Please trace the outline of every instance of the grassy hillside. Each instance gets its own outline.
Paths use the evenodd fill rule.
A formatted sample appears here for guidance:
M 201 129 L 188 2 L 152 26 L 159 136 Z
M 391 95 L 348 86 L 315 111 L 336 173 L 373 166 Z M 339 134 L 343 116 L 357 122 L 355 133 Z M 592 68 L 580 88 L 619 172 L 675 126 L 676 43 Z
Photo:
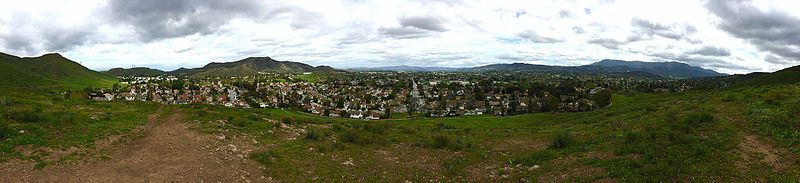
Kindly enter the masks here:
M 218 62 L 211 63 L 201 68 L 191 69 L 181 69 L 171 72 L 174 74 L 185 74 L 195 78 L 218 77 L 255 75 L 261 72 L 301 72 L 324 71 L 331 71 L 335 69 L 326 66 L 314 67 L 303 63 L 287 61 L 276 61 L 269 57 L 252 57 L 233 62 L 217 63 Z
M 339 181 L 446 182 L 478 181 L 487 182 L 574 182 L 610 181 L 631 182 L 787 182 L 800 178 L 800 125 L 800 84 L 661 94 L 616 95 L 610 107 L 582 113 L 542 113 L 503 117 L 489 116 L 425 119 L 394 119 L 378 121 L 367 121 L 320 117 L 301 112 L 278 109 L 236 109 L 217 106 L 195 105 L 180 106 L 186 122 L 197 126 L 199 130 L 232 142 L 253 144 L 255 151 L 247 151 L 251 159 L 260 163 L 266 176 L 285 182 L 305 182 L 311 180 Z M 77 153 L 60 156 L 48 154 L 52 149 L 93 148 L 94 142 L 108 137 L 129 134 L 129 130 L 141 125 L 159 107 L 153 103 L 93 102 L 24 90 L 0 93 L 0 161 L 15 158 L 38 161 L 37 167 L 72 162 L 86 156 L 103 156 L 103 152 Z
M 270 177 L 287 182 L 314 180 L 343 181 L 347 180 L 396 182 L 409 180 L 414 181 L 561 182 L 621 181 L 626 182 L 781 182 L 800 179 L 800 167 L 797 163 L 800 150 L 799 120 L 800 85 L 778 85 L 774 86 L 720 91 L 716 90 L 666 94 L 640 94 L 629 96 L 616 95 L 612 106 L 594 111 L 578 113 L 543 113 L 504 117 L 485 116 L 429 119 L 399 119 L 379 121 L 364 121 L 317 117 L 305 113 L 276 109 L 233 109 L 211 106 L 188 106 L 183 109 L 192 115 L 191 120 L 201 125 L 206 133 L 251 137 L 262 150 L 251 153 L 251 158 L 261 163 Z
M 49 164 L 62 163 L 84 156 L 101 156 L 102 152 L 88 154 L 84 151 L 76 151 L 70 147 L 87 148 L 95 147 L 95 141 L 118 135 L 120 140 L 124 138 L 132 138 L 127 135 L 130 130 L 146 123 L 148 114 L 153 113 L 159 106 L 154 103 L 93 102 L 85 100 L 80 94 L 73 94 L 69 99 L 57 93 L 50 93 L 22 88 L 0 92 L 0 163 L 15 158 L 37 162 L 36 167 L 40 168 Z M 52 157 L 50 153 L 55 151 L 62 152 L 69 152 L 52 159 L 44 159 L 44 157 Z
M 125 69 L 123 68 L 115 68 L 102 72 L 105 74 L 113 76 L 159 76 L 165 74 L 165 72 L 160 70 L 147 68 L 145 67 L 136 67 L 134 68 Z
M 65 58 L 57 54 L 47 54 L 39 57 L 23 58 L 7 55 L 0 57 L 0 74 L 3 78 L 0 82 L 0 86 L 15 87 L 61 88 L 76 89 L 81 89 L 87 86 L 100 87 L 109 87 L 116 82 L 116 78 L 94 71 L 90 70 L 75 62 Z
M 741 82 L 736 85 L 737 87 L 756 86 L 778 84 L 796 83 L 800 82 L 800 66 L 795 66 L 768 74 L 764 74 L 761 76 Z

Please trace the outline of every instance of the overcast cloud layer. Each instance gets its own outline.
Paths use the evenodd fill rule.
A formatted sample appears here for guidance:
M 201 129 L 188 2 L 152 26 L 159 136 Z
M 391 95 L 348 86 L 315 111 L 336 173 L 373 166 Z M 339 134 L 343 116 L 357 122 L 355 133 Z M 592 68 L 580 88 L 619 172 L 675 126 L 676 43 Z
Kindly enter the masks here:
M 719 0 L 702 1 L 688 0 L 654 1 L 628 0 L 571 1 L 549 0 L 504 1 L 490 0 L 410 0 L 406 1 L 320 0 L 265 1 L 255 0 L 166 0 L 50 1 L 31 0 L 27 1 L 0 1 L 0 52 L 24 56 L 36 56 L 49 52 L 58 52 L 93 69 L 103 70 L 115 67 L 147 66 L 165 70 L 172 70 L 181 67 L 200 67 L 209 62 L 232 61 L 254 56 L 268 56 L 280 60 L 298 61 L 313 65 L 327 65 L 340 68 L 400 65 L 454 67 L 469 67 L 497 63 L 523 63 L 557 65 L 584 65 L 606 58 L 648 61 L 678 61 L 727 73 L 745 73 L 757 71 L 773 71 L 800 63 L 800 1 L 791 0 L 779 1 Z

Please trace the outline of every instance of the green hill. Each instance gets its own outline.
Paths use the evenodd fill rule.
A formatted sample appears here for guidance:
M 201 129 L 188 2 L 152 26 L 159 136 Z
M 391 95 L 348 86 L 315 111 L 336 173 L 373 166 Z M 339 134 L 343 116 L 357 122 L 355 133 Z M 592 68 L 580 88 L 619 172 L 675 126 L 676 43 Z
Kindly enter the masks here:
M 251 57 L 245 59 L 233 62 L 227 62 L 221 63 L 215 62 L 208 64 L 202 68 L 188 69 L 183 68 L 170 72 L 171 74 L 182 75 L 188 75 L 194 78 L 217 77 L 233 76 L 254 75 L 263 72 L 301 72 L 324 71 L 336 70 L 327 66 L 314 67 L 307 64 L 297 62 L 285 61 L 277 61 L 269 57 Z
M 115 68 L 111 69 L 108 71 L 104 71 L 103 73 L 114 76 L 159 76 L 165 74 L 166 72 L 160 70 L 148 68 L 146 67 L 135 67 L 133 68 L 126 69 L 122 68 Z
M 788 68 L 772 73 L 766 74 L 762 74 L 752 79 L 746 80 L 735 85 L 736 87 L 753 86 L 771 85 L 778 84 L 785 84 L 796 83 L 800 82 L 800 66 L 796 66 Z
M 98 87 L 109 87 L 115 83 L 116 79 L 112 77 L 89 69 L 58 54 L 48 54 L 38 57 L 30 57 L 22 58 L 6 54 L 0 54 L 0 75 L 3 79 L 0 82 L 0 86 L 17 87 L 52 87 L 78 89 L 89 86 Z

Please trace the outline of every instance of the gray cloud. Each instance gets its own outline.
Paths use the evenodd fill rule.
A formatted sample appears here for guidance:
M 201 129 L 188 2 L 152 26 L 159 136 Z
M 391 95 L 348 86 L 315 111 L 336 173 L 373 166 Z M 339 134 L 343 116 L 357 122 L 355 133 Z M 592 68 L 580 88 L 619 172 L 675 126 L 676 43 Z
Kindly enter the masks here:
M 769 54 L 763 59 L 767 62 L 775 64 L 787 65 L 788 64 L 793 64 L 793 62 L 785 58 L 780 58 L 782 57 L 773 54 Z
M 33 38 L 29 37 L 23 33 L 19 33 L 18 31 L 13 31 L 9 34 L 4 34 L 0 33 L 0 39 L 2 42 L 4 47 L 11 50 L 15 51 L 19 51 L 23 52 L 28 55 L 36 53 L 38 49 L 34 43 Z
M 139 1 L 117 0 L 111 0 L 108 5 L 109 18 L 114 22 L 132 25 L 139 35 L 139 39 L 146 42 L 155 40 L 185 36 L 195 34 L 207 35 L 216 32 L 231 20 L 237 18 L 246 18 L 258 21 L 267 21 L 278 18 L 290 20 L 289 26 L 296 29 L 306 28 L 320 23 L 321 15 L 315 12 L 311 12 L 299 7 L 282 6 L 277 3 L 266 4 L 262 1 L 252 0 L 228 1 L 202 0 L 143 0 Z
M 581 27 L 577 26 L 574 26 L 572 29 L 574 33 L 579 34 L 587 33 L 586 32 L 586 30 Z
M 141 40 L 147 41 L 191 35 L 196 33 L 203 34 L 209 34 L 215 32 L 218 28 L 237 16 L 256 16 L 259 14 L 258 7 L 262 6 L 256 1 L 223 1 L 201 0 L 145 0 L 139 1 L 117 0 L 111 0 L 108 5 L 111 19 L 117 22 L 131 24 L 139 34 Z
M 751 71 L 755 69 L 739 65 L 727 62 L 723 60 L 717 58 L 700 56 L 696 56 L 685 54 L 660 53 L 659 53 L 652 53 L 648 55 L 661 59 L 659 61 L 676 61 L 685 63 L 690 65 L 703 67 L 704 68 L 721 68 L 739 70 L 744 70 Z
M 561 10 L 560 12 L 559 10 L 559 16 L 562 18 L 569 18 L 573 16 L 569 11 L 565 10 Z
M 404 27 L 396 27 L 394 28 L 379 28 L 378 31 L 379 31 L 381 35 L 392 38 L 403 39 L 413 39 L 418 38 L 425 37 L 429 35 L 427 31 L 420 30 L 420 29 Z
M 439 32 L 444 32 L 449 30 L 442 25 L 446 22 L 443 18 L 437 17 L 430 17 L 415 16 L 411 17 L 404 17 L 399 19 L 400 24 L 403 28 L 408 27 L 412 27 L 424 30 Z
M 534 31 L 532 30 L 527 30 L 521 32 L 516 35 L 519 36 L 519 37 L 532 42 L 537 43 L 555 43 L 562 42 L 564 41 L 556 38 L 545 37 L 540 35 Z
M 789 14 L 778 10 L 771 10 L 763 11 L 754 6 L 749 0 L 711 0 L 706 4 L 706 8 L 721 19 L 721 23 L 717 26 L 724 31 L 734 36 L 745 40 L 753 44 L 761 51 L 767 51 L 779 56 L 796 60 L 800 60 L 800 19 Z
M 719 47 L 709 46 L 705 46 L 705 47 L 689 52 L 689 54 L 694 54 L 708 56 L 730 56 L 731 54 L 731 52 L 727 49 Z
M 631 22 L 633 26 L 638 28 L 638 33 L 645 34 L 649 36 L 656 35 L 671 39 L 678 40 L 684 39 L 686 35 L 689 35 L 697 32 L 696 28 L 693 26 L 685 24 L 680 24 L 666 25 L 660 24 L 637 18 L 633 18 Z
M 614 39 L 606 38 L 600 38 L 596 39 L 592 39 L 586 42 L 592 44 L 596 44 L 604 47 L 610 49 L 618 49 L 619 47 L 620 46 L 629 43 L 626 41 L 619 41 Z

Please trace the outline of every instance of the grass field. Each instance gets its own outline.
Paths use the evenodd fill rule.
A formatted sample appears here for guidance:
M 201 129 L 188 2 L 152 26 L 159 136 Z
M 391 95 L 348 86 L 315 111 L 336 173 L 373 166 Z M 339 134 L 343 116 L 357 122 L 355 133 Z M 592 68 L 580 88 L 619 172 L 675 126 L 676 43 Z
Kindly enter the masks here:
M 104 139 L 110 136 L 127 134 L 128 131 L 147 122 L 146 116 L 157 109 L 159 105 L 152 103 L 128 103 L 92 102 L 76 96 L 66 100 L 61 94 L 51 94 L 38 91 L 26 91 L 22 89 L 8 90 L 0 95 L 0 162 L 4 162 L 12 158 L 34 160 L 42 166 L 52 163 L 61 162 L 81 154 L 74 154 L 63 156 L 58 159 L 42 159 L 50 155 L 49 149 L 67 150 L 74 147 L 79 148 L 92 148 L 97 140 Z
M 412 182 L 430 181 L 549 182 L 553 181 L 694 182 L 782 182 L 798 180 L 800 173 L 797 161 L 800 150 L 800 120 L 800 85 L 774 85 L 726 90 L 695 91 L 682 93 L 615 95 L 611 107 L 580 113 L 541 113 L 503 117 L 481 116 L 427 119 L 423 118 L 368 121 L 321 117 L 302 112 L 280 109 L 241 109 L 201 105 L 180 106 L 186 122 L 197 125 L 199 130 L 211 134 L 221 133 L 232 137 L 251 136 L 256 149 L 248 155 L 263 166 L 265 175 L 277 180 L 290 182 L 319 181 L 365 181 Z M 22 159 L 35 161 L 38 168 L 56 164 L 65 164 L 83 157 L 103 157 L 103 151 L 92 154 L 81 153 L 53 156 L 51 152 L 69 152 L 73 148 L 93 149 L 98 141 L 125 134 L 146 123 L 148 115 L 161 108 L 155 103 L 91 102 L 76 97 L 65 99 L 60 94 L 20 88 L 0 94 L 0 160 Z
M 261 150 L 250 156 L 265 165 L 267 174 L 279 180 L 294 181 L 323 180 L 398 181 L 580 181 L 611 180 L 640 182 L 677 181 L 725 182 L 736 181 L 784 181 L 797 180 L 798 168 L 795 164 L 800 140 L 797 135 L 797 106 L 800 88 L 797 84 L 723 91 L 700 91 L 671 94 L 639 94 L 628 96 L 616 95 L 612 106 L 591 112 L 550 114 L 546 113 L 504 117 L 482 116 L 475 117 L 374 121 L 347 120 L 338 118 L 323 118 L 302 113 L 277 109 L 231 109 L 209 106 L 188 106 L 184 109 L 191 112 L 193 121 L 204 127 L 204 131 L 224 131 L 233 135 L 253 135 L 262 145 Z M 782 157 L 774 162 L 761 159 L 772 155 Z M 226 121 L 223 125 L 213 121 Z

